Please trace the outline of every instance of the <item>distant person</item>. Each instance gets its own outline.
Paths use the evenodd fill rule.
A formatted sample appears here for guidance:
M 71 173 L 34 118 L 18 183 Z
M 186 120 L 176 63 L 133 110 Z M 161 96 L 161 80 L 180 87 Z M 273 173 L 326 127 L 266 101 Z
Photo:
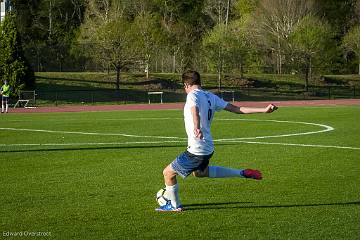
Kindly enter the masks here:
M 184 107 L 184 118 L 186 131 L 188 138 L 188 146 L 186 151 L 182 153 L 171 163 L 163 170 L 166 189 L 165 196 L 170 200 L 167 204 L 156 209 L 156 211 L 182 211 L 183 207 L 179 198 L 179 188 L 177 182 L 177 174 L 184 178 L 192 174 L 196 177 L 223 178 L 235 177 L 248 178 L 259 180 L 263 179 L 260 170 L 246 169 L 234 169 L 217 166 L 208 166 L 210 159 L 214 152 L 214 145 L 210 130 L 215 111 L 219 111 L 224 109 L 230 112 L 241 114 L 260 113 L 270 113 L 278 108 L 271 104 L 264 108 L 257 108 L 239 107 L 227 102 L 210 92 L 206 91 L 201 88 L 200 76 L 198 72 L 189 70 L 182 74 L 182 80 L 187 95 L 186 103 Z
M 8 102 L 10 94 L 10 87 L 7 82 L 7 80 L 5 80 L 4 83 L 5 84 L 1 87 L 0 92 L 2 96 L 2 108 L 1 113 L 8 113 Z

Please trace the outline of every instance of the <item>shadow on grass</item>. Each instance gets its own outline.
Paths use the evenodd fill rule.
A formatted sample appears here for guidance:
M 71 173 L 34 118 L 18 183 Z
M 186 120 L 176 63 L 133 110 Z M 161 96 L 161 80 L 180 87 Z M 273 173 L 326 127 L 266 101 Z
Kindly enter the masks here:
M 237 202 L 217 203 L 192 204 L 184 205 L 185 210 L 188 211 L 198 211 L 202 210 L 219 209 L 252 209 L 285 208 L 291 208 L 312 207 L 334 206 L 360 205 L 360 201 L 356 201 L 355 202 L 351 202 L 329 203 L 325 203 L 303 204 L 295 204 L 273 205 L 259 205 L 261 206 L 254 205 L 256 206 L 248 205 L 244 206 L 244 204 L 248 204 L 253 202 Z
M 150 146 L 118 146 L 90 147 L 85 147 L 87 146 L 82 147 L 78 147 L 60 148 L 45 148 L 29 149 L 9 150 L 0 150 L 0 153 L 16 153 L 37 152 L 42 152 L 73 151 L 89 151 L 110 150 L 131 149 L 145 149 L 149 148 L 153 149 L 154 148 L 175 148 L 184 147 L 185 149 L 184 145 L 156 145 L 158 146 L 152 145 L 148 145 Z

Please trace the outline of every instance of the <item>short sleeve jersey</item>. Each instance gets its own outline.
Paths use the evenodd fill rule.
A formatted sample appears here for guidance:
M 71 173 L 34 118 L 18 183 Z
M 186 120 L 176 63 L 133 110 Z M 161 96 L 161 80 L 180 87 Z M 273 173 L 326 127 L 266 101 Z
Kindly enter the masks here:
M 214 94 L 210 92 L 200 89 L 196 89 L 188 93 L 186 103 L 184 107 L 184 116 L 185 126 L 188 138 L 188 151 L 195 155 L 208 155 L 214 152 L 214 148 L 213 141 L 210 129 L 213 118 L 216 111 L 220 111 L 226 107 L 228 103 Z M 203 134 L 203 139 L 199 139 L 195 137 L 194 130 L 194 124 L 191 109 L 194 105 L 199 109 L 200 123 L 200 128 Z
M 4 85 L 1 87 L 2 95 L 5 97 L 9 97 L 10 91 L 10 86 L 8 85 Z

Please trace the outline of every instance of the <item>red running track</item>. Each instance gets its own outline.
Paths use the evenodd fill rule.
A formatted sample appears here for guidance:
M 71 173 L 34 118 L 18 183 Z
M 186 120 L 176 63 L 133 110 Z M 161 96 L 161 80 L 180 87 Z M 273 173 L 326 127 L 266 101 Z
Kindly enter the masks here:
M 165 103 L 163 104 L 145 104 L 111 105 L 69 105 L 54 107 L 23 108 L 9 109 L 9 113 L 36 113 L 59 112 L 63 112 L 102 111 L 117 111 L 140 110 L 161 110 L 178 109 L 182 109 L 185 103 Z M 235 102 L 234 104 L 239 106 L 256 107 L 264 107 L 271 103 L 276 105 L 280 107 L 287 106 L 326 106 L 349 105 L 360 105 L 360 99 L 338 99 L 334 100 L 311 100 L 289 101 L 274 101 L 252 102 L 247 101 L 241 102 Z

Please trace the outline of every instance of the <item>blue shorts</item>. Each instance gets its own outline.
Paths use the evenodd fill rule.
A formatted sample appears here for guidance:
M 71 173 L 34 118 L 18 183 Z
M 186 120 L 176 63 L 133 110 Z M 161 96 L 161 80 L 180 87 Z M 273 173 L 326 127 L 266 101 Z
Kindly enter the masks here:
M 189 175 L 194 171 L 199 170 L 204 171 L 208 165 L 209 163 L 210 158 L 212 157 L 213 153 L 209 155 L 196 155 L 192 154 L 187 151 L 185 151 L 176 158 L 171 164 L 171 166 L 176 173 L 182 177 L 185 178 Z
M 2 101 L 7 102 L 9 98 L 8 96 L 2 96 Z

